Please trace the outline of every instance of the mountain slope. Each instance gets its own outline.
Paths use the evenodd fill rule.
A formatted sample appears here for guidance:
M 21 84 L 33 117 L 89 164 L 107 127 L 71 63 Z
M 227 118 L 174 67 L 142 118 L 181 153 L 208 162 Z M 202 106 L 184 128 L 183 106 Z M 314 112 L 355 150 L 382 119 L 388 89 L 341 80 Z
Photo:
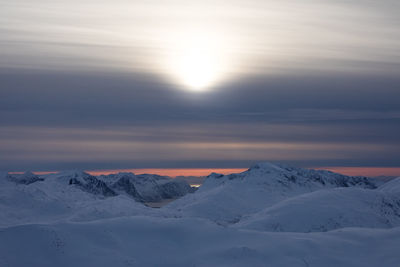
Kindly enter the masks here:
M 315 266 L 334 267 L 338 266 L 355 267 L 372 267 L 376 266 L 397 267 L 400 260 L 398 249 L 400 242 L 400 228 L 384 229 L 360 229 L 351 228 L 321 233 L 278 233 L 251 231 L 218 226 L 205 220 L 190 218 L 169 219 L 136 216 L 77 223 L 61 223 L 24 225 L 4 228 L 0 228 L 0 266 L 41 266 L 77 267 L 96 266 L 100 267 L 153 266 L 261 266 L 291 266 L 298 267 Z
M 324 189 L 342 187 L 350 187 L 370 189 L 376 188 L 385 182 L 374 179 L 363 177 L 351 177 L 327 171 L 313 170 L 304 169 L 268 163 L 259 163 L 243 173 L 226 175 L 212 174 L 208 176 L 203 185 L 193 194 L 188 195 L 169 204 L 165 207 L 170 210 L 177 216 L 186 216 L 206 218 L 222 224 L 237 223 L 243 216 L 258 212 L 279 202 L 288 198 Z
M 335 189 L 320 190 L 284 200 L 260 212 L 243 219 L 235 226 L 242 228 L 265 231 L 296 232 L 313 232 L 328 231 L 348 227 L 390 228 L 396 226 L 400 226 L 400 202 L 399 202 L 382 192 L 377 190 L 369 190 L 357 188 L 333 188 Z

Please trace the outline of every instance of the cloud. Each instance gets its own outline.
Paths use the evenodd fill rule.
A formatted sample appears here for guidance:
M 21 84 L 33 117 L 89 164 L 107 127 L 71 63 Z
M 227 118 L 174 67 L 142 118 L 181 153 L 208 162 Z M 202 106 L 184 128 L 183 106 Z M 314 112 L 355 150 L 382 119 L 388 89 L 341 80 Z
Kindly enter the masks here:
M 81 166 L 85 168 L 102 169 L 120 168 L 205 167 L 244 167 L 257 161 L 267 160 L 314 166 L 334 166 L 352 163 L 358 165 L 378 164 L 382 166 L 391 166 L 397 164 L 400 144 L 396 133 L 384 134 L 387 138 L 382 142 L 382 133 L 377 132 L 365 134 L 365 127 L 344 127 L 340 124 L 335 126 L 277 124 L 227 124 L 223 125 L 207 124 L 196 125 L 187 123 L 179 125 L 173 124 L 166 125 L 120 128 L 111 127 L 85 128 L 7 127 L 0 128 L 0 144 L 2 148 L 0 155 L 0 168 L 7 170 L 19 170 L 29 168 L 52 170 L 71 168 Z
M 399 57 L 400 23 L 397 17 L 400 8 L 397 2 L 389 0 L 381 1 L 377 4 L 372 1 L 295 1 L 291 0 L 281 1 L 204 1 L 200 2 L 186 1 L 131 1 L 119 0 L 112 3 L 105 1 L 54 1 L 40 0 L 32 4 L 25 1 L 2 2 L 0 36 L 0 56 L 4 59 L 0 67 L 33 69 L 58 70 L 124 71 L 152 73 L 164 78 L 171 78 L 171 66 L 166 66 L 168 57 L 175 53 L 176 47 L 185 42 L 188 32 L 207 32 L 215 36 L 223 37 L 221 53 L 228 53 L 229 65 L 225 73 L 233 73 L 232 78 L 242 75 L 268 75 L 339 71 L 343 73 L 397 73 L 399 69 Z
M 114 1 L 58 1 L 38 0 L 33 4 L 23 0 L 2 3 L 0 22 L 0 168 L 5 169 L 62 169 L 70 167 L 98 168 L 189 167 L 245 167 L 257 160 L 276 160 L 309 166 L 349 165 L 375 166 L 398 166 L 400 126 L 399 90 L 400 82 L 400 22 L 398 18 L 400 7 L 397 1 L 298 1 L 204 1 L 200 2 L 180 1 Z M 226 68 L 221 71 L 222 82 L 202 93 L 183 91 L 171 66 L 167 64 L 187 41 L 188 32 L 219 36 L 217 48 L 222 48 Z

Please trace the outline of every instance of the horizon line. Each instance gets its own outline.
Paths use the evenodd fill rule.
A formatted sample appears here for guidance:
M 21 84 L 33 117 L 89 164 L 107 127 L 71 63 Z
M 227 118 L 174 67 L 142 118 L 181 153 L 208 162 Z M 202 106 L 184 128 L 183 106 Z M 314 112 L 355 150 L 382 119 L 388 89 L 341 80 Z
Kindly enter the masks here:
M 173 177 L 173 178 L 181 176 L 206 176 L 214 172 L 224 174 L 239 173 L 248 170 L 248 168 L 123 168 L 119 169 L 105 169 L 83 170 L 93 176 L 115 174 L 121 172 L 130 172 L 136 174 L 154 174 Z M 334 166 L 332 167 L 305 167 L 305 169 L 326 170 L 350 176 L 365 176 L 369 177 L 386 176 L 400 176 L 400 167 L 350 167 Z M 58 171 L 31 171 L 37 175 L 50 174 L 60 172 Z M 25 172 L 8 172 L 11 174 L 21 174 Z

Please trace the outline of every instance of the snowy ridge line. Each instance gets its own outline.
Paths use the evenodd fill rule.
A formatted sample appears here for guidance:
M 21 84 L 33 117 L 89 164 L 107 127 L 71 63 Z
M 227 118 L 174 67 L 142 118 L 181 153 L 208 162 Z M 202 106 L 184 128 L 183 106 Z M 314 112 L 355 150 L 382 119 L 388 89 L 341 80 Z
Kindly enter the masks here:
M 222 225 L 229 225 L 238 223 L 246 218 L 278 204 L 283 201 L 299 196 L 308 194 L 319 191 L 324 192 L 338 188 L 360 189 L 362 191 L 373 191 L 386 182 L 377 179 L 364 177 L 353 177 L 322 170 L 312 170 L 292 167 L 285 165 L 265 162 L 256 164 L 246 171 L 241 173 L 225 175 L 213 173 L 207 177 L 204 183 L 195 194 L 187 195 L 171 203 L 165 207 L 177 216 L 186 217 L 195 217 L 206 218 Z M 358 190 L 351 191 L 350 195 L 357 194 Z M 323 227 L 322 225 L 321 229 L 334 229 L 331 227 Z M 324 198 L 325 193 L 321 193 L 321 198 Z M 391 224 L 379 224 L 386 226 Z M 344 208 L 352 209 L 350 206 Z M 334 225 L 341 226 L 335 222 Z M 338 205 L 343 202 L 337 202 Z M 280 229 L 278 226 L 274 229 Z M 333 202 L 332 206 L 336 206 Z M 396 222 L 396 219 L 391 220 Z
M 243 173 L 224 175 L 211 173 L 196 192 L 183 180 L 172 179 L 165 176 L 148 174 L 138 175 L 127 173 L 94 176 L 81 171 L 69 171 L 45 175 L 35 175 L 30 172 L 20 175 L 3 174 L 0 203 L 3 213 L 1 225 L 10 225 L 57 220 L 86 221 L 143 214 L 154 216 L 181 218 L 189 217 L 206 219 L 219 225 L 266 231 L 306 232 L 327 231 L 348 227 L 391 228 L 399 225 L 400 203 L 397 196 L 399 179 L 395 179 L 386 183 L 378 179 L 363 177 L 353 177 L 322 170 L 312 170 L 265 162 L 254 165 Z M 142 205 L 147 202 L 162 202 L 167 199 L 176 199 L 157 211 Z
M 197 191 L 193 192 L 187 183 L 159 175 L 123 173 L 113 175 L 95 176 L 79 171 L 71 171 L 45 175 L 35 175 L 29 172 L 19 176 L 0 173 L 0 266 L 66 267 L 107 266 L 123 267 L 131 266 L 312 266 L 397 267 L 400 260 L 398 249 L 400 242 L 400 178 L 384 181 L 372 178 L 347 176 L 327 171 L 302 169 L 278 164 L 260 163 L 241 173 L 228 175 L 210 174 Z M 154 209 L 144 205 L 142 201 L 166 199 L 179 198 L 159 209 Z

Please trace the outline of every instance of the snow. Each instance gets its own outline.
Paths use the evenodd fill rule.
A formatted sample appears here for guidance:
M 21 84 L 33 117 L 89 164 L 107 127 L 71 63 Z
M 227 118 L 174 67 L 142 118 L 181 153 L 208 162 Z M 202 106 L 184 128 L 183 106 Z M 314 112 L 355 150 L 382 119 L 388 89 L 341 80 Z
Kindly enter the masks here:
M 126 195 L 105 194 L 101 186 L 106 186 L 105 183 L 95 177 L 80 171 L 68 171 L 64 172 L 42 176 L 43 179 L 33 183 L 27 184 L 23 184 L 15 183 L 4 175 L 0 188 L 0 226 L 5 226 L 29 223 L 45 223 L 60 220 L 95 220 L 100 218 L 104 218 L 152 213 L 152 211 L 141 203 L 134 200 Z M 71 179 L 77 181 L 82 184 L 70 183 Z
M 247 171 L 239 174 L 222 175 L 214 173 L 208 176 L 204 183 L 195 194 L 189 194 L 182 198 L 173 202 L 166 207 L 178 216 L 185 217 L 189 216 L 194 217 L 206 218 L 224 225 L 238 222 L 244 216 L 258 212 L 288 198 L 304 194 L 323 189 L 330 189 L 340 187 L 349 187 L 373 189 L 383 183 L 382 181 L 364 177 L 350 177 L 326 171 L 321 171 L 309 170 L 280 165 L 276 165 L 269 163 L 262 163 L 254 166 Z
M 397 178 L 392 180 L 380 186 L 378 190 L 391 194 L 395 194 L 400 195 L 400 177 Z
M 36 176 L 29 172 L 19 176 L 0 173 L 0 266 L 199 266 L 399 266 L 400 224 L 400 178 L 385 182 L 381 180 L 362 177 L 350 177 L 326 171 L 316 171 L 269 163 L 259 163 L 243 173 L 229 175 L 211 174 L 197 191 L 192 194 L 184 179 L 174 180 L 167 177 L 149 174 L 137 175 L 130 173 L 102 176 L 93 176 L 81 171 L 71 171 L 54 174 Z M 142 202 L 149 199 L 167 202 L 177 198 L 166 206 L 156 209 L 145 206 Z M 108 195 L 108 189 L 115 193 Z
M 297 232 L 317 232 L 326 231 L 348 227 L 388 228 L 400 226 L 400 202 L 397 202 L 379 191 L 354 188 L 337 188 L 329 190 L 321 190 L 307 194 L 300 195 L 280 202 L 258 213 L 253 214 L 236 225 L 236 227 L 266 231 Z
M 124 217 L 126 218 L 107 219 L 82 223 L 65 223 L 24 225 L 0 229 L 0 266 L 105 266 L 263 266 L 380 266 L 391 267 L 398 266 L 399 259 L 398 248 L 400 241 L 400 228 L 386 229 L 365 229 L 349 228 L 323 233 L 283 233 L 248 231 L 222 227 L 205 220 L 189 218 L 173 219 L 145 217 Z

